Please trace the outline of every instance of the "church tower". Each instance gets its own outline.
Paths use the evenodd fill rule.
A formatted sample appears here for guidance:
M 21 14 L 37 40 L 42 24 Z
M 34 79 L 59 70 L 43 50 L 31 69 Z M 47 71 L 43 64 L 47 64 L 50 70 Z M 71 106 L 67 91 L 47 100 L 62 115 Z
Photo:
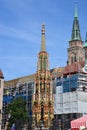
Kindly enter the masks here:
M 46 49 L 45 32 L 45 25 L 42 25 L 42 35 L 41 46 L 41 50 L 38 55 L 37 72 L 36 72 L 34 92 L 33 94 L 32 111 L 33 115 L 32 116 L 33 120 L 32 121 L 32 126 L 34 130 L 37 128 L 42 128 L 40 127 L 48 128 L 52 125 L 52 121 L 54 113 L 53 108 L 53 94 L 52 83 L 52 79 L 49 68 L 48 57 L 48 52 L 47 54 Z
M 74 62 L 85 61 L 84 51 L 83 46 L 83 42 L 81 38 L 80 29 L 79 22 L 78 18 L 77 7 L 75 7 L 75 11 L 73 23 L 72 31 L 71 40 L 69 41 L 68 56 L 68 64 L 70 64 Z

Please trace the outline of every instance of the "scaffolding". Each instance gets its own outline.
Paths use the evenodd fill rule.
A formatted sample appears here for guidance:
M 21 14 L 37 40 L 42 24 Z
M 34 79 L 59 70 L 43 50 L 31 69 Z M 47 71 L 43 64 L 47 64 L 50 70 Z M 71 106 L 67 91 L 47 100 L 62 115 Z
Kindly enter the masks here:
M 72 72 L 69 67 L 68 70 L 70 71 L 66 73 L 68 74 L 66 74 L 61 77 L 57 77 L 56 84 L 55 90 L 56 88 L 56 90 L 54 94 L 54 113 L 57 120 L 57 124 L 60 120 L 60 122 L 59 126 L 60 125 L 61 129 L 63 129 L 61 126 L 66 127 L 65 125 L 68 125 L 68 128 L 70 128 L 70 121 L 73 119 L 75 119 L 86 114 L 87 114 L 87 73 L 84 73 L 82 68 L 81 68 L 78 63 L 78 67 L 75 72 L 76 73 L 73 73 Z M 69 72 L 70 72 L 71 72 L 70 74 Z
M 34 87 L 34 81 L 28 81 L 30 82 L 22 83 L 18 82 L 16 86 L 12 87 L 14 86 L 8 86 L 10 87 L 6 86 L 4 89 L 3 102 L 3 114 L 2 112 L 3 116 L 2 125 L 3 123 L 2 128 L 3 130 L 4 128 L 5 130 L 6 122 L 8 119 L 8 114 L 6 113 L 6 109 L 8 106 L 12 101 L 13 100 L 16 98 L 21 97 L 25 100 L 26 100 L 27 104 L 26 107 L 28 112 L 29 120 L 29 127 L 31 127 L 32 115 L 32 95 Z
M 80 90 L 87 91 L 87 74 L 85 73 L 79 73 L 78 80 L 78 90 Z

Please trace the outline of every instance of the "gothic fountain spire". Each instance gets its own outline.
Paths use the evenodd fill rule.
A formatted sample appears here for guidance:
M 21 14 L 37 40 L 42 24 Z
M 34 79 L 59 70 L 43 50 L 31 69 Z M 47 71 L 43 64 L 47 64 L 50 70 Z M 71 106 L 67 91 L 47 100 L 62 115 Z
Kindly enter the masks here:
M 46 25 L 42 24 L 42 33 L 41 46 L 41 51 L 46 51 L 46 46 L 45 33 L 45 26 Z

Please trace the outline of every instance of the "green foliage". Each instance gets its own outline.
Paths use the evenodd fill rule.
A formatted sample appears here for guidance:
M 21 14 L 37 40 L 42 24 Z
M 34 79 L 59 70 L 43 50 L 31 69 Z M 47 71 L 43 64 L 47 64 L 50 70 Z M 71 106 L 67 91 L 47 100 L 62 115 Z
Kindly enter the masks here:
M 28 119 L 28 114 L 26 108 L 26 101 L 21 97 L 17 97 L 19 98 L 16 98 L 10 103 L 8 107 L 7 112 L 10 113 L 11 116 L 9 121 L 11 126 L 12 123 L 15 123 L 19 121 L 25 123 Z

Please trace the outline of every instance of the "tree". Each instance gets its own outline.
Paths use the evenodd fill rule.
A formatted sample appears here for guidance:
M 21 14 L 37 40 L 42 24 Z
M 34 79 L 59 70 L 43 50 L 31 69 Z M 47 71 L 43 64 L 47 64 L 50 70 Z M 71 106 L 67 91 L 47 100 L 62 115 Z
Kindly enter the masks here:
M 14 122 L 16 126 L 17 127 L 22 127 L 24 123 L 25 124 L 27 122 L 28 118 L 28 113 L 26 109 L 26 101 L 21 97 L 17 97 L 19 98 L 14 98 L 14 99 L 9 105 L 7 109 L 8 114 L 10 114 L 10 120 L 9 118 L 10 125 L 9 123 L 10 127 Z

